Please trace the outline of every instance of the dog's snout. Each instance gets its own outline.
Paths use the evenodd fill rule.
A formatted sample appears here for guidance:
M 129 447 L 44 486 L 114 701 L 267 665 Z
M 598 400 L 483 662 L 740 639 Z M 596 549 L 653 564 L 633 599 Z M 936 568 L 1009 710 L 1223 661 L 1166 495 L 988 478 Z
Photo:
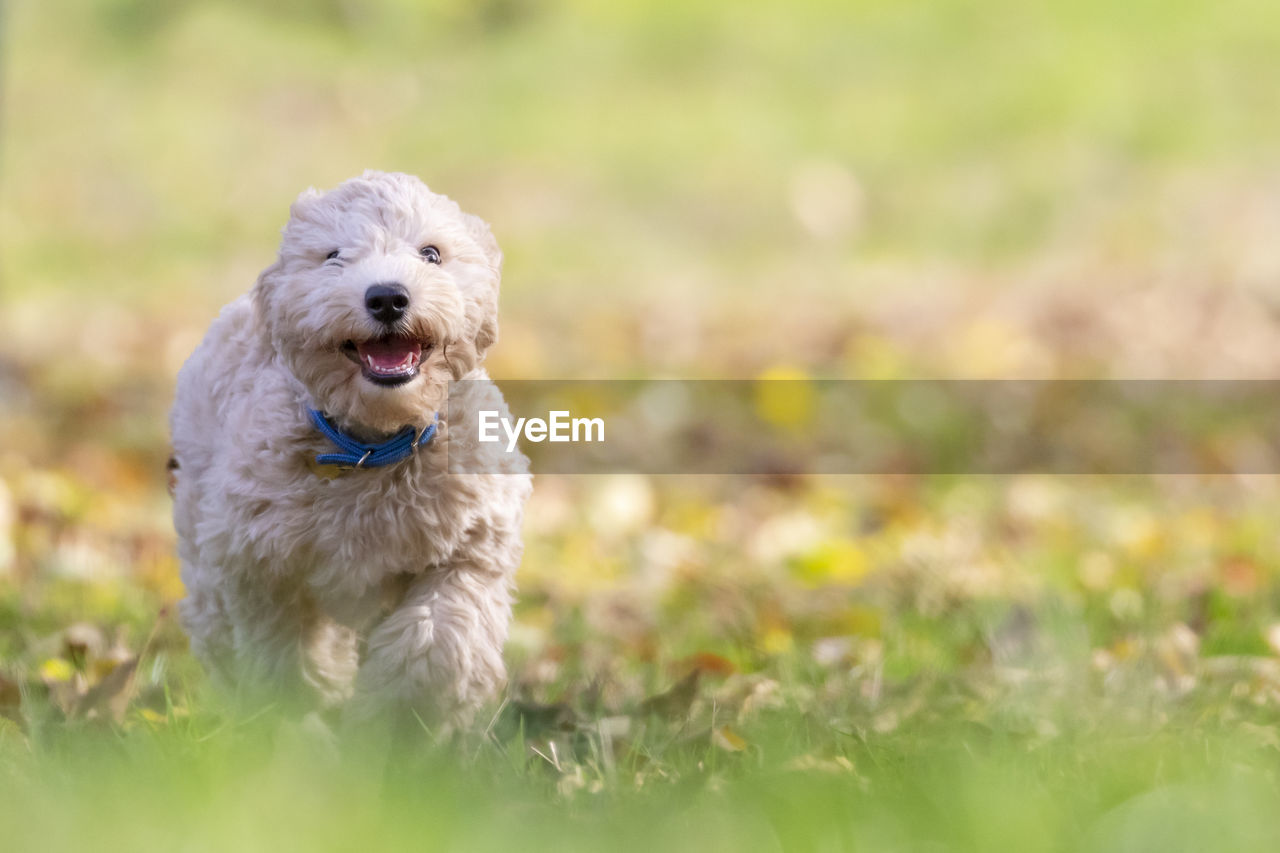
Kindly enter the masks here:
M 398 283 L 380 283 L 370 286 L 365 292 L 365 305 L 370 315 L 376 320 L 385 324 L 392 324 L 401 318 L 409 304 L 409 297 L 406 288 Z

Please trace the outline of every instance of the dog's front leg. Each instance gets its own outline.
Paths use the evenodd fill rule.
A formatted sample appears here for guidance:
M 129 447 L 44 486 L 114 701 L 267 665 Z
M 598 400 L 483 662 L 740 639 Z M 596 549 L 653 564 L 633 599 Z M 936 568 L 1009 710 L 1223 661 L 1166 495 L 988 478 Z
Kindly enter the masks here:
M 357 676 L 355 693 L 348 706 L 348 719 L 359 724 L 378 717 L 414 713 L 426 724 L 440 724 L 448 731 L 468 724 L 475 711 L 502 688 L 506 677 L 502 651 L 509 623 L 511 596 L 509 574 L 470 562 L 433 569 L 411 583 L 399 605 L 372 630 Z

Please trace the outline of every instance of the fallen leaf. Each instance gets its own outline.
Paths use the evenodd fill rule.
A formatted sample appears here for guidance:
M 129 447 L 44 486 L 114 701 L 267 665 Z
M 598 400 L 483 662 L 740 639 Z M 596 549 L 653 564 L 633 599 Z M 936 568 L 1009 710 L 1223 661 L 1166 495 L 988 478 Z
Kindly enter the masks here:
M 706 675 L 728 676 L 736 673 L 736 667 L 731 661 L 724 657 L 710 652 L 698 652 L 681 661 L 681 668 L 690 667 L 699 670 Z
M 695 668 L 684 678 L 668 690 L 645 699 L 639 706 L 640 713 L 657 715 L 672 719 L 687 715 L 698 692 L 702 670 Z
M 51 658 L 42 662 L 38 670 L 39 677 L 48 683 L 70 681 L 75 674 L 75 670 L 71 663 L 62 658 Z
M 168 723 L 168 716 L 150 708 L 142 708 L 139 713 L 144 720 L 154 725 L 163 725 Z
M 770 626 L 764 632 L 760 639 L 760 646 L 767 654 L 775 656 L 783 655 L 791 651 L 794 646 L 793 634 L 783 626 Z
M 711 738 L 713 743 L 721 749 L 731 752 L 740 752 L 747 748 L 748 742 L 726 725 L 713 730 Z
M 1262 584 L 1263 572 L 1255 561 L 1245 556 L 1236 555 L 1223 560 L 1218 568 L 1222 588 L 1228 595 L 1236 597 L 1248 597 L 1257 593 Z
M 21 689 L 18 683 L 7 678 L 0 673 L 0 717 L 7 718 L 17 722 L 21 722 Z

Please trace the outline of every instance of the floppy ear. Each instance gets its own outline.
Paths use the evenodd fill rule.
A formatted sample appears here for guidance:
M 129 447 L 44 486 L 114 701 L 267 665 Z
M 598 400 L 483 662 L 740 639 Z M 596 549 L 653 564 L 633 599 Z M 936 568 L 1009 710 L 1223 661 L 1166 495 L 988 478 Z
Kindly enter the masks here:
M 463 213 L 462 218 L 468 233 L 483 250 L 496 277 L 501 271 L 503 257 L 502 253 L 488 223 L 479 217 L 471 214 Z
M 251 292 L 251 297 L 258 323 L 265 333 L 270 333 L 270 292 L 276 276 L 284 267 L 283 255 L 278 255 L 276 260 L 261 272 Z M 322 197 L 324 193 L 311 186 L 299 194 L 290 207 L 290 217 L 284 228 L 286 239 L 289 232 L 297 223 L 313 220 L 318 211 L 316 204 Z
M 486 350 L 496 342 L 498 335 L 497 312 L 499 288 L 503 256 L 488 224 L 478 216 L 464 213 L 462 218 L 469 234 L 483 250 L 491 271 L 490 283 L 485 292 L 474 294 L 471 298 L 478 313 L 474 343 L 477 361 L 482 360 Z
M 269 302 L 270 292 L 275 276 L 282 268 L 282 262 L 278 259 L 261 272 L 251 290 L 250 298 L 254 308 L 254 313 L 257 324 L 264 335 L 271 335 Z

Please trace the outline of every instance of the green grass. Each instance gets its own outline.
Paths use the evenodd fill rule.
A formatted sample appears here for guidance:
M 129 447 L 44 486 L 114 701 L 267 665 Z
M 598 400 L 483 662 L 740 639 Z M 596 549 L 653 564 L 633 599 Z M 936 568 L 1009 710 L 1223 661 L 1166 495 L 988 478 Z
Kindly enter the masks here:
M 1271 646 L 1280 610 L 1280 544 L 1269 521 L 1280 508 L 1274 478 L 1246 480 L 1170 478 L 832 478 L 790 483 L 673 478 L 547 478 L 535 494 L 508 661 L 513 675 L 507 700 L 460 742 L 439 748 L 421 731 L 387 764 L 357 743 L 341 757 L 292 717 L 232 713 L 208 685 L 164 607 L 175 596 L 170 563 L 120 578 L 80 578 L 60 536 L 93 541 L 99 495 L 70 493 L 36 513 L 24 489 L 18 576 L 0 587 L 0 796 L 0 834 L 9 850 L 144 849 L 180 843 L 195 850 L 410 845 L 438 848 L 623 849 L 1167 849 L 1268 850 L 1280 831 L 1270 803 L 1280 783 L 1280 662 Z M 122 654 L 143 656 L 127 705 L 114 712 L 105 700 L 75 711 L 76 696 L 107 678 Z M 652 701 L 697 666 L 705 674 L 683 700 Z M 89 564 L 146 558 L 79 552 Z
M 157 615 L 168 594 L 163 577 L 127 584 L 36 576 L 0 588 L 0 626 L 7 672 L 24 694 L 0 724 L 0 829 L 9 849 L 146 849 L 178 843 L 195 850 L 421 846 L 430 849 L 759 849 L 994 850 L 1272 849 L 1280 833 L 1272 802 L 1280 782 L 1280 663 L 1268 645 L 1280 598 L 1277 541 L 1264 522 L 1276 512 L 1274 485 L 1161 479 L 996 478 L 924 480 L 908 499 L 882 478 L 823 480 L 784 486 L 655 479 L 652 515 L 638 528 L 591 514 L 610 489 L 635 487 L 605 478 L 542 478 L 508 656 L 513 680 L 505 704 L 485 712 L 473 733 L 442 747 L 418 730 L 385 761 L 359 739 L 341 755 L 292 716 L 231 713 L 204 680 L 171 618 Z M 114 723 L 106 705 L 69 713 L 64 691 L 101 682 L 106 650 L 72 653 L 64 626 L 85 620 L 142 661 L 131 701 Z M 868 511 L 881 519 L 838 550 L 819 534 L 780 559 L 759 551 L 799 514 L 820 529 L 839 529 Z M 671 576 L 654 587 L 653 537 L 700 535 Z M 616 561 L 616 576 L 575 581 L 569 559 L 600 569 L 594 549 Z M 696 690 L 653 702 L 694 667 L 704 672 Z M 567 501 L 568 518 L 538 520 L 555 500 Z M 852 547 L 866 552 L 862 574 L 850 567 Z
M 784 703 L 735 728 L 741 748 L 731 752 L 688 721 L 636 716 L 626 737 L 605 738 L 590 720 L 571 730 L 515 733 L 433 750 L 425 745 L 387 766 L 361 753 L 338 758 L 321 742 L 270 715 L 237 722 L 211 713 L 161 716 L 118 733 L 86 725 L 37 728 L 30 747 L 5 738 L 0 786 L 0 829 L 10 850 L 138 849 L 251 850 L 418 847 L 423 849 L 678 850 L 866 849 L 871 850 L 1268 850 L 1280 839 L 1280 822 L 1272 806 L 1280 763 L 1273 729 L 1200 723 L 1192 707 L 1130 708 L 1121 717 L 1053 704 L 1057 725 L 1021 718 L 1015 708 L 985 721 L 962 719 L 978 699 L 959 703 L 956 685 L 926 691 L 928 708 L 893 731 L 857 711 L 835 713 L 795 697 L 806 684 L 792 681 Z
M 1280 36 L 1276 8 L 1261 1 L 1019 4 L 1013 0 L 756 4 L 443 3 L 433 11 L 390 0 L 350 14 L 342 4 L 286 4 L 271 12 L 243 2 L 151 4 L 142 0 L 81 0 L 68 6 L 15 5 L 8 17 L 4 288 L 12 298 L 35 286 L 148 298 L 167 308 L 207 291 L 206 310 L 243 289 L 268 258 L 289 201 L 305 185 L 328 186 L 371 165 L 412 170 L 493 221 L 510 259 L 509 295 L 523 306 L 552 289 L 615 301 L 634 291 L 676 293 L 692 275 L 706 288 L 768 292 L 780 274 L 829 291 L 885 265 L 925 272 L 941 264 L 977 267 L 1024 262 L 1042 251 L 1109 251 L 1129 258 L 1177 243 L 1168 206 L 1186 215 L 1215 202 L 1211 182 L 1244 193 L 1252 175 L 1262 175 L 1280 134 L 1268 83 Z M 806 233 L 793 212 L 795 180 L 814 162 L 849 173 L 861 211 L 826 244 Z M 801 259 L 788 245 L 797 240 L 813 258 Z

